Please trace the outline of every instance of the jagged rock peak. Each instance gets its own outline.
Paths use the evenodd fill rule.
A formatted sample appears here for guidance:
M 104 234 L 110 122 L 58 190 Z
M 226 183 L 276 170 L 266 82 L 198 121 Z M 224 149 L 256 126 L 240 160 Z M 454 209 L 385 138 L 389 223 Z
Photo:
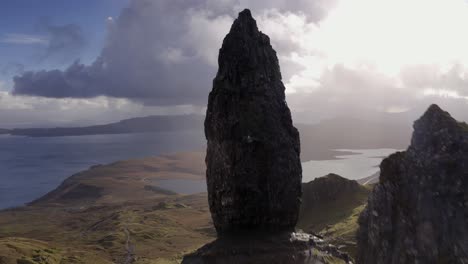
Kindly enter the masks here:
M 253 36 L 259 33 L 258 27 L 257 26 L 256 21 L 252 16 L 251 12 L 249 9 L 245 9 L 241 12 L 240 12 L 238 17 L 234 22 L 231 29 L 231 33 L 235 31 L 242 31 L 244 35 L 249 35 Z
M 380 166 L 382 180 L 377 184 L 369 198 L 368 203 L 359 220 L 357 263 L 366 264 L 376 263 L 387 264 L 399 263 L 403 264 L 418 263 L 450 263 L 457 264 L 468 263 L 468 131 L 466 124 L 458 122 L 436 105 L 432 105 L 420 119 L 415 122 L 412 142 L 407 151 L 395 153 L 383 160 Z
M 457 122 L 449 113 L 443 110 L 438 105 L 432 104 L 421 118 L 416 121 L 413 126 L 414 128 L 411 144 L 409 151 L 411 155 L 430 154 L 440 154 L 460 151 L 460 142 L 466 142 L 467 136 L 466 132 L 468 131 L 466 124 Z
M 414 122 L 414 126 L 415 132 L 424 132 L 431 131 L 436 132 L 442 130 L 440 129 L 445 129 L 456 126 L 458 127 L 458 122 L 447 112 L 443 110 L 436 104 L 432 104 L 426 111 L 421 118 Z
M 219 70 L 213 82 L 213 88 L 209 95 L 205 127 L 205 134 L 208 142 L 206 160 L 209 203 L 213 221 L 219 235 L 246 230 L 292 231 L 297 221 L 300 203 L 302 170 L 299 157 L 300 153 L 299 133 L 292 123 L 290 111 L 285 101 L 284 88 L 281 78 L 278 60 L 267 36 L 258 31 L 255 21 L 248 10 L 243 10 L 234 22 L 232 28 L 225 38 L 219 56 Z
M 266 87 L 259 84 L 276 81 L 281 82 L 281 76 L 279 64 L 276 54 L 270 43 L 269 37 L 258 30 L 256 22 L 252 17 L 250 11 L 247 9 L 239 13 L 239 17 L 234 22 L 229 33 L 225 38 L 218 58 L 219 69 L 214 82 L 228 80 L 232 86 L 223 86 L 222 89 L 234 89 L 238 92 L 247 91 L 262 92 L 262 89 L 279 89 L 278 95 L 284 97 L 284 85 Z

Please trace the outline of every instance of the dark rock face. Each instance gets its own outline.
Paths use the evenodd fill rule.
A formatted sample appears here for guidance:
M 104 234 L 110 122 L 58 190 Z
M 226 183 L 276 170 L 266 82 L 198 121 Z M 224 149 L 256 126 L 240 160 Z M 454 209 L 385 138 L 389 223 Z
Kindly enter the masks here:
M 248 235 L 240 237 L 223 237 L 218 239 L 213 243 L 208 244 L 199 249 L 192 255 L 185 256 L 182 264 L 236 264 L 240 263 L 245 264 L 273 264 L 296 263 L 300 264 L 311 263 L 321 263 L 319 262 L 307 262 L 307 258 L 313 259 L 307 255 L 309 246 L 308 239 L 305 240 L 291 239 L 290 234 L 277 234 L 269 236 L 264 235 L 258 236 L 252 235 Z
M 284 87 L 276 54 L 271 45 L 268 36 L 260 32 L 249 10 L 243 10 L 235 21 L 229 33 L 225 38 L 219 56 L 219 69 L 210 94 L 205 124 L 205 132 L 208 143 L 206 160 L 209 203 L 214 224 L 219 235 L 251 230 L 280 231 L 292 231 L 297 221 L 300 203 L 302 170 L 299 156 L 300 152 L 299 133 L 292 123 L 290 112 L 285 100 Z
M 380 183 L 376 186 L 369 199 L 367 209 L 360 215 L 358 237 L 358 256 L 357 263 L 363 264 L 386 263 L 422 263 L 426 264 L 437 263 L 468 263 L 468 126 L 464 123 L 459 123 L 436 105 L 432 105 L 422 117 L 414 123 L 414 131 L 411 144 L 407 151 L 395 153 L 384 160 L 380 165 L 381 171 Z
M 348 255 L 342 252 L 337 248 L 318 237 L 309 234 L 298 232 L 300 233 L 275 233 L 271 235 L 263 234 L 259 236 L 252 234 L 240 236 L 219 237 L 215 242 L 207 244 L 193 253 L 184 257 L 182 264 L 330 264 L 335 263 L 352 264 L 351 259 Z M 312 245 L 314 251 L 310 250 Z

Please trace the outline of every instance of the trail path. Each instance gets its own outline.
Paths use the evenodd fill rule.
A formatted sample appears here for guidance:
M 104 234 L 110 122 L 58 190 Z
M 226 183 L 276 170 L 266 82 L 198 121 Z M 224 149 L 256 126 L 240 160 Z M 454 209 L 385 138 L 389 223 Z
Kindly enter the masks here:
M 126 241 L 125 245 L 126 255 L 125 259 L 124 264 L 132 264 L 134 261 L 135 257 L 134 246 L 131 242 L 131 234 L 127 227 L 124 227 L 124 231 L 126 235 Z

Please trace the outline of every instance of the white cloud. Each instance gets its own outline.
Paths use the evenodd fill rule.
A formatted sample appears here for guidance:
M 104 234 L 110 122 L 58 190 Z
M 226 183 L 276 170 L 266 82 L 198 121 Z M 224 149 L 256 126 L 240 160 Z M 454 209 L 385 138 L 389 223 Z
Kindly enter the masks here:
M 287 12 L 271 9 L 256 14 L 256 18 L 262 31 L 270 36 L 274 47 L 278 52 L 282 70 L 288 73 L 283 76 L 293 112 L 308 111 L 312 108 L 327 109 L 327 113 L 346 114 L 348 109 L 357 108 L 373 111 L 399 112 L 441 99 L 439 103 L 448 105 L 454 100 L 468 101 L 468 37 L 465 33 L 465 27 L 468 23 L 468 4 L 462 0 L 445 1 L 431 0 L 397 0 L 393 1 L 379 0 L 342 0 L 328 14 L 325 18 L 317 22 L 309 20 L 304 13 L 291 11 Z M 289 71 L 290 65 L 296 65 L 295 71 Z
M 217 55 L 223 39 L 238 12 L 244 8 L 251 8 L 260 30 L 269 35 L 273 46 L 277 52 L 291 110 L 297 113 L 312 113 L 323 118 L 343 114 L 353 114 L 360 117 L 365 111 L 401 112 L 433 102 L 465 108 L 468 101 L 468 37 L 464 28 L 468 23 L 468 4 L 463 0 L 442 1 L 438 0 L 343 0 L 339 1 L 279 0 L 247 0 L 151 1 L 131 0 L 129 8 L 116 19 L 108 19 L 109 33 L 108 46 L 102 51 L 107 66 L 113 70 L 111 77 L 124 80 L 113 85 L 111 89 L 100 83 L 95 87 L 85 86 L 85 92 L 104 87 L 104 91 L 88 95 L 108 94 L 131 98 L 147 98 L 151 103 L 178 104 L 204 104 L 217 66 Z M 137 113 L 142 106 L 125 99 L 119 101 L 99 98 L 80 101 L 61 101 L 57 107 L 66 107 L 63 102 L 75 109 L 80 105 L 97 111 L 105 106 L 109 109 L 116 109 L 116 105 Z M 97 64 L 89 67 L 78 67 L 86 73 L 92 72 Z M 31 93 L 49 96 L 45 91 Z M 56 91 L 64 91 L 63 87 L 58 84 Z M 41 88 L 37 85 L 31 85 L 32 89 Z
M 205 10 L 189 10 L 187 14 L 189 18 L 188 25 L 188 33 L 185 39 L 186 43 L 190 43 L 195 50 L 196 56 L 200 58 L 209 65 L 215 67 L 217 66 L 217 52 L 212 52 L 217 50 L 221 47 L 222 40 L 229 30 L 233 20 L 233 18 L 227 15 L 221 15 L 213 17 L 212 13 Z
M 87 125 L 96 124 L 119 120 L 132 117 L 158 114 L 162 115 L 200 113 L 201 109 L 190 105 L 183 105 L 163 107 L 157 106 L 146 106 L 126 99 L 106 97 L 102 96 L 88 99 L 64 98 L 60 99 L 30 96 L 18 96 L 4 91 L 0 91 L 0 120 L 2 120 L 2 128 L 25 127 L 33 127 L 69 125 Z
M 38 35 L 20 34 L 13 33 L 9 34 L 5 34 L 1 39 L 0 37 L 0 42 L 4 43 L 13 44 L 21 44 L 28 45 L 33 44 L 44 45 L 48 45 L 49 41 L 49 39 L 48 38 L 44 36 Z

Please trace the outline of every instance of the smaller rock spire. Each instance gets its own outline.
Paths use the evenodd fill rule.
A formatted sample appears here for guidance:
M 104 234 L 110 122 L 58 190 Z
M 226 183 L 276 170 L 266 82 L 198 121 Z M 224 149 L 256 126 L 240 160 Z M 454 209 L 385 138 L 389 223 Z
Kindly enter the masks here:
M 420 119 L 414 122 L 414 130 L 410 152 L 414 152 L 428 154 L 441 153 L 458 149 L 457 144 L 464 136 L 463 129 L 460 123 L 455 120 L 449 113 L 443 110 L 437 105 L 433 103 L 427 110 Z
M 248 9 L 244 9 L 244 10 L 240 12 L 237 20 L 242 21 L 248 21 L 252 22 L 252 20 L 255 24 L 255 21 L 252 16 L 251 11 Z
M 428 130 L 438 130 L 447 126 L 445 125 L 456 125 L 458 122 L 447 112 L 443 110 L 436 104 L 432 104 L 426 111 L 421 118 L 416 121 L 414 125 L 415 130 L 421 129 Z
M 357 236 L 357 263 L 366 264 L 380 263 L 384 264 L 399 263 L 403 264 L 422 263 L 452 263 L 457 264 L 468 263 L 468 254 L 466 250 L 468 243 L 468 165 L 468 131 L 465 124 L 457 121 L 436 105 L 431 105 L 421 118 L 414 123 L 414 131 L 411 144 L 407 151 L 395 153 L 383 160 L 380 166 L 381 176 L 380 183 L 375 186 L 369 198 L 367 207 L 361 214 L 359 220 L 359 230 Z
M 252 16 L 252 15 L 249 9 L 246 9 L 241 12 L 240 12 L 238 17 L 234 22 L 231 28 L 230 34 L 231 33 L 236 32 L 236 31 L 244 35 L 252 36 L 256 36 L 260 33 L 257 26 L 256 21 Z

